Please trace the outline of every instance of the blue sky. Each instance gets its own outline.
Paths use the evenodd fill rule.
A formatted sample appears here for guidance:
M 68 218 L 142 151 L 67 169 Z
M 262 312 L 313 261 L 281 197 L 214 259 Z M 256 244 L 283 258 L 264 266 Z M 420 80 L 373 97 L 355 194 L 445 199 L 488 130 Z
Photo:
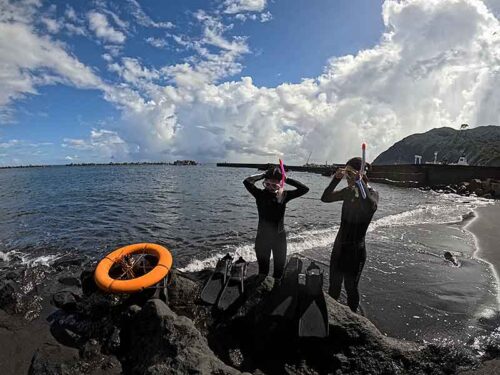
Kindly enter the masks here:
M 60 164 L 76 162 L 196 159 L 202 161 L 269 161 L 281 156 L 289 161 L 302 162 L 311 151 L 313 160 L 338 162 L 356 153 L 361 141 L 368 141 L 371 159 L 403 136 L 439 126 L 457 126 L 465 121 L 473 126 L 498 124 L 498 109 L 480 111 L 476 108 L 498 108 L 498 38 L 494 32 L 499 26 L 497 1 L 463 0 L 452 1 L 424 0 L 393 1 L 357 0 L 280 1 L 252 0 L 187 1 L 82 1 L 0 0 L 0 165 L 39 164 Z

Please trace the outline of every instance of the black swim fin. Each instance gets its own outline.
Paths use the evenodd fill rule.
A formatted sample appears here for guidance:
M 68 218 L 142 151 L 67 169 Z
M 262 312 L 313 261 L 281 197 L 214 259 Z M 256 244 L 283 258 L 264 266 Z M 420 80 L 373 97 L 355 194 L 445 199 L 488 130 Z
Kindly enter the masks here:
M 230 276 L 227 280 L 218 301 L 217 306 L 220 310 L 225 311 L 230 307 L 243 295 L 244 291 L 244 282 L 246 274 L 247 268 L 247 262 L 241 257 L 231 266 Z
M 328 314 L 326 304 L 323 292 L 323 273 L 319 267 L 312 261 L 306 272 L 306 282 L 304 290 L 299 297 L 300 301 L 299 336 L 305 338 L 327 338 L 329 333 Z
M 298 304 L 298 276 L 302 269 L 303 262 L 298 257 L 291 257 L 286 266 L 281 281 L 277 280 L 275 286 L 272 291 L 266 304 L 265 312 L 267 315 L 284 317 L 290 320 L 296 319 L 296 315 Z
M 214 271 L 206 283 L 201 293 L 200 297 L 203 302 L 210 304 L 215 304 L 217 300 L 227 281 L 231 267 L 232 261 L 233 259 L 230 254 L 226 254 L 225 256 L 218 261 Z

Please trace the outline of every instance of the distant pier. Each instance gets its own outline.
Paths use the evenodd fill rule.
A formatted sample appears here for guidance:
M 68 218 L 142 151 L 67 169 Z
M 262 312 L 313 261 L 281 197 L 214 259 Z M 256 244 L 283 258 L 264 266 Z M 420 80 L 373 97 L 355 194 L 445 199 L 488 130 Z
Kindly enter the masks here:
M 338 167 L 342 167 L 344 164 L 333 164 L 326 166 L 317 165 L 319 166 L 313 165 L 296 166 L 290 165 L 285 165 L 285 170 L 290 171 L 306 172 L 323 174 L 326 173 L 330 174 Z M 217 163 L 217 167 L 225 167 L 246 168 L 250 168 L 260 170 L 266 170 L 272 165 L 276 165 L 271 163 L 263 164 L 235 163 Z

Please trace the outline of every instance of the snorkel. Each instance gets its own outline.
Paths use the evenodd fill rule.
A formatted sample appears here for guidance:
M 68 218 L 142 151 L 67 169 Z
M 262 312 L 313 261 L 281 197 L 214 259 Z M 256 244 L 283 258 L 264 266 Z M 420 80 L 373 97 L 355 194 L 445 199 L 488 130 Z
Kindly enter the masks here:
M 279 163 L 280 167 L 281 175 L 280 187 L 277 194 L 278 200 L 278 202 L 282 203 L 283 197 L 284 187 L 286 179 L 286 175 L 284 165 L 282 160 L 280 159 L 279 158 Z
M 283 190 L 286 179 L 286 175 L 284 165 L 282 160 L 280 158 L 279 160 L 280 168 L 282 176 L 280 183 L 281 188 L 282 188 Z
M 362 143 L 362 157 L 360 173 L 359 178 L 355 181 L 358 188 L 361 193 L 363 199 L 366 199 L 367 195 L 363 185 L 362 182 L 364 174 L 365 176 L 366 156 L 366 143 Z

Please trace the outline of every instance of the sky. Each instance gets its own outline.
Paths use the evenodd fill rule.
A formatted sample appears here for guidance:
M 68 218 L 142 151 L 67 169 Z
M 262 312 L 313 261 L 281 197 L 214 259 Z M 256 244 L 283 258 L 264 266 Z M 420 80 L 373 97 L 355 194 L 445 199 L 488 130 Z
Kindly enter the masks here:
M 0 0 L 0 166 L 15 165 L 103 162 L 196 160 L 202 162 L 275 162 L 280 157 L 290 164 L 304 164 L 310 154 L 310 162 L 340 163 L 360 153 L 361 142 L 368 142 L 368 161 L 408 135 L 446 126 L 458 129 L 463 122 L 471 126 L 500 125 L 500 0 L 220 0 L 160 0 L 86 1 Z

